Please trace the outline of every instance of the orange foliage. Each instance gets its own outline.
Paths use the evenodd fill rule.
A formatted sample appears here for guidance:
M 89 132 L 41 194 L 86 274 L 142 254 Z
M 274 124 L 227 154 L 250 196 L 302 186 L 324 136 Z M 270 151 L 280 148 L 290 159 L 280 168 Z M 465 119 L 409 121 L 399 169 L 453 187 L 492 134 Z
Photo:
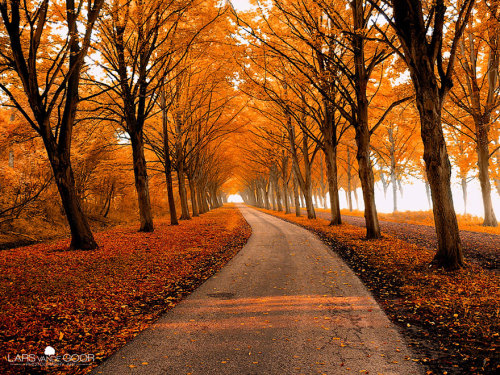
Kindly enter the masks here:
M 224 207 L 174 227 L 159 221 L 155 233 L 137 233 L 135 226 L 122 226 L 95 235 L 101 247 L 94 251 L 67 251 L 67 240 L 8 250 L 0 252 L 0 293 L 2 300 L 0 311 L 0 352 L 7 354 L 35 353 L 42 355 L 46 346 L 51 345 L 60 353 L 94 353 L 98 361 L 105 358 L 146 327 L 162 313 L 175 305 L 178 301 L 224 265 L 246 242 L 250 234 L 250 228 L 235 207 Z M 85 373 L 93 367 L 70 366 L 52 368 L 57 373 Z M 20 369 L 2 360 L 0 364 L 0 374 L 14 373 Z

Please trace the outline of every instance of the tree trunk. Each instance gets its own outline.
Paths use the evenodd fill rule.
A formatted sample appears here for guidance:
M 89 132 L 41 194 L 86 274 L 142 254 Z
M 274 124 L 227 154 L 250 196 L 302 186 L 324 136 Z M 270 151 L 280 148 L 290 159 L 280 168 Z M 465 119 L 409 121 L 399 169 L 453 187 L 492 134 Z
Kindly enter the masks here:
M 499 225 L 498 224 L 493 208 L 491 197 L 491 186 L 489 174 L 489 158 L 488 137 L 484 126 L 476 126 L 477 138 L 477 145 L 476 143 L 478 158 L 479 179 L 480 183 L 482 196 L 484 211 L 484 218 L 483 225 L 495 227 Z
M 430 189 L 430 186 L 426 178 L 425 182 L 425 186 L 426 194 L 428 202 L 429 209 L 433 208 L 432 207 L 432 201 Z
M 390 144 L 390 175 L 393 193 L 393 213 L 398 211 L 397 200 L 397 186 L 396 169 L 395 146 L 396 148 L 392 126 L 387 129 L 388 133 L 388 137 Z
M 305 203 L 308 219 L 314 219 L 316 218 L 312 197 L 312 188 L 309 179 L 309 184 L 307 181 L 305 184 L 304 191 L 304 195 Z
M 375 203 L 374 180 L 373 172 L 370 157 L 370 138 L 367 121 L 365 126 L 358 125 L 356 128 L 357 158 L 358 162 L 359 172 L 365 208 L 364 210 L 364 214 L 366 226 L 366 235 L 368 239 L 375 239 L 381 237 L 376 207 Z M 367 112 L 366 114 L 366 121 L 367 119 Z
M 279 182 L 279 178 L 277 176 L 277 171 L 274 175 L 274 186 L 276 190 L 277 209 L 279 212 L 283 211 L 282 202 L 281 190 Z
M 454 208 L 450 182 L 451 174 L 451 167 L 448 156 L 441 123 L 441 101 L 437 92 L 437 86 L 421 87 L 417 84 L 416 100 L 421 120 L 421 134 L 424 146 L 424 159 L 426 166 L 427 178 L 430 186 L 435 225 L 438 241 L 438 250 L 433 261 L 437 266 L 449 269 L 455 269 L 463 266 L 464 264 L 457 220 Z
M 183 164 L 182 162 L 179 162 L 177 173 L 178 177 L 179 193 L 181 205 L 181 213 L 180 220 L 187 220 L 191 219 L 189 214 L 187 194 L 185 183 L 185 176 Z
M 110 208 L 113 195 L 115 187 L 115 183 L 113 182 L 110 187 L 109 191 L 106 195 L 104 204 L 100 212 L 101 215 L 106 218 L 108 215 Z
M 305 177 L 302 182 L 302 178 L 299 179 L 299 183 L 303 183 L 303 188 L 306 207 L 308 219 L 315 219 L 316 217 L 315 211 L 312 199 L 312 175 L 311 166 L 312 160 L 309 160 L 308 151 L 308 139 L 307 134 L 303 133 L 302 140 L 302 148 L 303 158 L 305 173 Z M 295 168 L 299 169 L 298 163 Z
M 72 169 L 69 162 L 69 155 L 67 160 L 60 160 L 64 157 L 58 158 L 53 155 L 50 159 L 55 178 L 56 185 L 60 194 L 63 207 L 67 218 L 71 233 L 71 240 L 70 249 L 92 250 L 98 247 L 95 241 L 89 225 L 81 207 L 76 191 L 74 178 Z
M 464 177 L 462 177 L 461 182 L 462 191 L 464 206 L 464 215 L 468 214 L 467 213 L 467 179 Z
M 323 150 L 325 154 L 325 159 L 327 171 L 327 178 L 328 182 L 330 203 L 331 219 L 330 225 L 339 225 L 343 222 L 341 220 L 340 207 L 339 194 L 338 190 L 337 177 L 336 148 L 332 144 L 325 141 L 325 146 Z
M 199 202 L 201 202 L 201 206 L 203 209 L 203 213 L 205 213 L 209 211 L 210 210 L 208 202 L 206 196 L 206 190 L 205 186 L 203 186 L 199 188 L 199 192 L 200 196 Z
M 140 227 L 139 231 L 144 232 L 151 232 L 154 230 L 150 199 L 145 155 L 144 154 L 144 142 L 142 130 L 138 131 L 129 132 L 133 154 L 133 166 L 136 191 L 137 191 L 140 220 Z
M 210 190 L 210 195 L 212 203 L 212 206 L 214 209 L 220 207 L 220 204 L 217 198 L 217 193 L 216 189 L 212 187 Z
M 293 175 L 293 195 L 294 199 L 295 213 L 297 217 L 300 217 L 301 215 L 301 209 L 300 200 L 299 196 L 297 179 L 295 173 L 295 171 L 292 171 Z
M 387 191 L 389 183 L 386 181 L 385 174 L 382 172 L 380 172 L 380 178 L 383 188 L 384 193 L 384 197 L 385 199 L 387 195 Z
M 359 204 L 357 190 L 357 186 L 355 186 L 353 190 L 353 192 L 356 204 L 356 209 L 359 210 Z
M 351 164 L 350 151 L 348 147 L 347 149 L 347 198 L 349 211 L 351 212 L 353 211 L 352 196 L 352 185 Z
M 165 107 L 165 97 L 163 93 L 161 97 L 163 110 L 162 109 L 163 133 L 163 142 L 164 162 L 164 166 L 167 189 L 167 194 L 169 209 L 170 221 L 170 225 L 178 225 L 178 222 L 174 197 L 174 193 L 172 175 L 172 165 L 170 157 L 170 149 L 168 128 L 167 115 Z
M 285 214 L 289 214 L 291 213 L 290 209 L 288 191 L 288 184 L 286 181 L 286 177 L 288 176 L 283 176 L 282 188 L 283 192 L 283 198 L 285 206 Z
M 270 181 L 272 181 L 271 177 L 269 180 L 269 188 L 268 190 L 271 196 L 271 200 L 272 210 L 275 211 L 276 211 L 276 204 L 275 193 L 275 189 L 274 184 Z
M 266 210 L 270 210 L 269 192 L 270 186 L 265 186 L 268 184 L 263 183 L 263 187 L 262 187 L 264 199 L 264 205 Z
M 188 178 L 189 187 L 190 191 L 191 200 L 192 210 L 192 215 L 193 217 L 197 217 L 199 216 L 198 205 L 197 201 L 195 184 L 192 178 Z
M 411 76 L 415 91 L 416 104 L 420 116 L 421 132 L 424 148 L 424 158 L 427 177 L 431 192 L 435 225 L 438 241 L 438 250 L 432 262 L 439 267 L 450 269 L 462 267 L 464 263 L 457 220 L 454 208 L 450 182 L 451 174 L 451 167 L 442 128 L 441 113 L 443 103 L 447 93 L 453 84 L 449 75 L 443 71 L 452 72 L 455 55 L 453 49 L 446 68 L 442 65 L 441 52 L 442 36 L 445 32 L 442 25 L 435 20 L 445 19 L 446 7 L 442 2 L 438 2 L 433 15 L 437 28 L 432 31 L 432 39 L 427 39 L 428 27 L 421 20 L 423 10 L 415 8 L 412 3 L 403 1 L 393 1 L 394 15 L 394 25 L 403 48 L 402 53 Z M 472 8 L 472 3 L 464 2 L 463 15 L 461 11 L 462 21 L 466 23 Z M 461 37 L 464 28 L 456 28 L 449 24 L 449 29 L 455 28 L 455 30 L 450 37 L 456 40 Z
M 178 225 L 179 223 L 177 217 L 175 202 L 173 190 L 172 172 L 170 169 L 170 174 L 167 170 L 167 168 L 165 168 L 165 174 L 167 189 L 167 195 L 169 208 L 170 224 L 171 225 Z
M 363 194 L 365 209 L 364 216 L 365 216 L 367 239 L 381 238 L 380 230 L 375 202 L 374 180 L 373 171 L 370 158 L 370 135 L 368 117 L 368 112 L 367 85 L 369 77 L 365 66 L 364 45 L 365 41 L 361 34 L 356 33 L 353 37 L 355 76 L 356 113 L 357 118 L 354 124 L 357 149 L 357 156 L 359 171 L 359 175 Z M 363 30 L 366 28 L 364 14 L 363 1 L 359 0 L 353 0 L 352 7 L 353 24 L 356 30 Z
M 391 169 L 391 182 L 393 193 L 393 212 L 397 212 L 398 211 L 397 200 L 397 183 L 395 173 L 392 169 L 392 166 Z
M 283 199 L 285 207 L 285 214 L 290 214 L 289 193 L 288 178 L 289 180 L 288 171 L 288 156 L 286 156 L 286 152 L 284 149 L 282 155 L 282 160 L 281 173 L 282 183 Z
M 256 201 L 256 206 L 260 208 L 263 208 L 264 206 L 264 201 L 262 191 L 257 183 L 255 183 L 254 186 L 253 191 L 255 195 Z

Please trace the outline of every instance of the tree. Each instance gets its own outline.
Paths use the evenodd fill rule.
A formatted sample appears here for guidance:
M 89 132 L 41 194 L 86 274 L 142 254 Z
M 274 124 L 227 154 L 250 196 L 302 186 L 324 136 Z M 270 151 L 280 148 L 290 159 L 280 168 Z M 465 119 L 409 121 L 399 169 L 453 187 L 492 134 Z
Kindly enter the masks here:
M 30 2 L 11 1 L 1 0 L 0 9 L 4 28 L 3 33 L 8 36 L 8 48 L 4 48 L 0 51 L 3 71 L 12 75 L 13 82 L 1 82 L 0 87 L 8 96 L 13 104 L 42 138 L 51 166 L 70 228 L 72 237 L 70 248 L 77 249 L 95 249 L 97 246 L 77 195 L 71 161 L 71 139 L 79 98 L 80 75 L 85 63 L 84 59 L 88 51 L 94 26 L 104 2 L 99 0 L 77 3 L 73 0 L 63 1 L 65 13 L 56 4 L 52 4 L 47 0 L 43 0 L 35 5 Z M 56 31 L 57 27 L 62 27 L 67 31 L 62 36 Z M 23 96 L 22 100 L 15 91 L 19 84 Z M 27 101 L 28 111 L 23 99 Z
M 418 148 L 415 145 L 419 143 L 418 124 L 418 119 L 415 118 L 416 114 L 412 106 L 395 111 L 388 116 L 374 135 L 373 149 L 374 149 L 380 176 L 385 190 L 390 183 L 392 188 L 393 202 L 393 212 L 398 211 L 398 189 L 401 185 L 401 181 L 405 178 L 414 174 L 415 166 L 419 164 L 417 159 L 422 156 L 417 152 Z M 389 181 L 385 181 L 385 175 L 389 176 Z
M 175 49 L 164 48 L 177 30 L 178 25 L 183 14 L 192 1 L 160 0 L 151 1 L 137 0 L 123 2 L 115 0 L 107 8 L 107 17 L 103 18 L 99 26 L 102 42 L 98 47 L 104 62 L 101 66 L 105 70 L 107 79 L 99 83 L 103 88 L 103 93 L 110 98 L 110 102 L 116 104 L 106 106 L 103 110 L 106 115 L 116 119 L 128 136 L 131 145 L 135 183 L 139 207 L 140 231 L 150 232 L 154 230 L 153 220 L 148 183 L 146 160 L 144 152 L 144 127 L 147 119 L 153 113 L 161 84 L 161 75 L 167 66 L 175 66 L 172 57 Z M 184 43 L 180 49 L 185 49 Z
M 495 146 L 490 142 L 492 134 L 499 116 L 495 113 L 500 107 L 500 84 L 499 80 L 500 56 L 500 8 L 498 2 L 485 0 L 477 3 L 477 11 L 488 15 L 486 20 L 471 17 L 465 30 L 464 36 L 460 41 L 457 55 L 458 67 L 455 77 L 457 83 L 450 92 L 450 99 L 473 120 L 473 126 L 453 114 L 453 110 L 445 109 L 446 113 L 452 116 L 454 121 L 448 122 L 455 130 L 470 138 L 476 149 L 479 175 L 484 211 L 484 226 L 498 226 L 491 199 L 491 187 L 489 167 L 489 162 L 495 151 Z M 490 145 L 494 147 L 490 151 Z
M 396 33 L 401 45 L 397 46 L 386 37 L 387 41 L 406 64 L 410 73 L 416 96 L 416 102 L 420 117 L 422 139 L 424 146 L 424 158 L 426 165 L 426 172 L 432 195 L 434 219 L 438 242 L 438 250 L 433 261 L 436 265 L 451 269 L 462 267 L 464 263 L 457 220 L 454 208 L 450 183 L 451 167 L 444 138 L 441 117 L 444 101 L 453 84 L 452 80 L 453 70 L 459 43 L 474 4 L 474 0 L 464 0 L 457 3 L 456 12 L 448 12 L 443 0 L 437 0 L 426 7 L 421 0 L 393 0 L 389 3 L 384 0 L 381 7 L 374 1 L 370 1 L 383 15 Z

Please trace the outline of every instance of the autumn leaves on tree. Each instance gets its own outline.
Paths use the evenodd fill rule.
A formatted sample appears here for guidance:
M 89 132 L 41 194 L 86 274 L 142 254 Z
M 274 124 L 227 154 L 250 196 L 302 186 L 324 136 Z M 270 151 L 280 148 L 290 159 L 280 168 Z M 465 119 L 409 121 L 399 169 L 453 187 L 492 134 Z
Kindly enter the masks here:
M 255 2 L 253 9 L 242 13 L 229 2 L 206 0 L 123 0 L 79 2 L 74 0 L 27 2 L 2 0 L 0 6 L 2 21 L 0 60 L 3 77 L 0 82 L 5 108 L 1 115 L 3 153 L 12 165 L 3 178 L 12 182 L 33 170 L 16 161 L 22 160 L 50 166 L 52 173 L 42 168 L 17 190 L 5 190 L 0 216 L 13 218 L 31 202 L 58 193 L 72 236 L 71 248 L 96 249 L 88 220 L 138 213 L 140 231 L 154 231 L 153 216 L 169 215 L 172 226 L 221 205 L 226 194 L 239 192 L 247 203 L 301 215 L 300 206 L 306 209 L 308 218 L 315 218 L 318 206 L 329 208 L 332 226 L 342 224 L 340 189 L 344 190 L 349 210 L 358 204 L 357 188 L 361 186 L 367 239 L 381 237 L 375 201 L 375 186 L 379 180 L 385 195 L 390 187 L 393 210 L 397 212 L 405 181 L 416 176 L 425 182 L 439 240 L 435 264 L 453 269 L 463 265 L 458 226 L 451 192 L 452 172 L 456 172 L 467 205 L 467 184 L 476 176 L 480 182 L 486 226 L 498 226 L 491 196 L 500 190 L 499 92 L 499 5 L 497 0 L 462 0 L 457 2 L 412 0 L 288 1 Z M 22 155 L 28 144 L 33 153 Z
M 480 6 L 483 11 L 473 15 L 474 1 L 465 0 L 457 3 L 427 2 L 418 0 L 386 1 L 368 0 L 295 2 L 278 0 L 268 7 L 259 6 L 249 15 L 236 15 L 242 37 L 246 37 L 247 53 L 240 63 L 248 79 L 245 91 L 252 97 L 259 113 L 266 112 L 271 121 L 292 139 L 280 146 L 293 157 L 297 152 L 297 138 L 313 140 L 315 144 L 300 150 L 305 161 L 292 168 L 295 179 L 301 180 L 302 170 L 307 177 L 310 167 L 308 157 L 311 147 L 321 149 L 327 168 L 332 224 L 341 224 L 338 202 L 339 181 L 338 162 L 348 174 L 348 200 L 351 208 L 352 169 L 356 168 L 363 193 L 367 238 L 379 238 L 380 233 L 375 202 L 374 177 L 380 178 L 385 190 L 392 183 L 394 211 L 397 211 L 397 190 L 402 190 L 401 180 L 412 174 L 411 169 L 419 169 L 418 157 L 423 157 L 425 164 L 425 180 L 429 187 L 438 241 L 438 249 L 434 261 L 437 265 L 452 269 L 464 265 L 456 216 L 451 191 L 451 166 L 447 144 L 457 132 L 469 138 L 468 143 L 474 142 L 485 212 L 484 225 L 497 226 L 491 201 L 490 170 L 488 163 L 498 149 L 489 137 L 498 139 L 498 2 L 485 0 Z M 270 137 L 260 136 L 260 143 L 246 146 L 249 153 L 246 159 L 261 165 L 244 179 L 247 188 L 246 201 L 261 206 L 262 186 L 273 185 L 278 200 L 280 185 L 273 181 L 274 164 L 280 151 L 266 145 L 277 143 Z M 299 185 L 307 207 L 311 199 L 313 179 Z M 254 159 L 255 147 L 269 154 L 265 167 Z M 338 149 L 346 144 L 348 162 L 339 156 Z M 403 118 L 393 115 L 403 113 L 421 126 L 417 128 Z M 481 35 L 482 43 L 475 43 L 474 32 Z M 355 152 L 357 161 L 356 166 L 352 166 L 350 158 Z M 416 140 L 419 133 L 422 141 L 421 147 Z M 452 91 L 454 79 L 459 83 Z M 297 136 L 296 127 L 303 133 Z M 447 115 L 442 119 L 443 107 Z
M 186 175 L 190 183 L 194 216 L 222 204 L 221 187 L 227 180 L 227 172 L 215 167 L 228 155 L 213 157 L 214 148 L 236 129 L 235 114 L 241 109 L 231 84 L 232 70 L 226 69 L 213 76 L 205 67 L 205 75 L 191 80 L 202 64 L 191 56 L 203 54 L 203 64 L 213 67 L 220 51 L 216 45 L 225 38 L 212 39 L 213 35 L 226 35 L 230 34 L 226 9 L 210 1 L 102 1 L 88 2 L 63 1 L 21 2 L 13 0 L 0 2 L 3 25 L 2 69 L 7 79 L 0 82 L 0 87 L 18 112 L 24 117 L 24 126 L 30 126 L 42 139 L 72 234 L 72 249 L 93 249 L 97 247 L 82 205 L 104 200 L 101 212 L 107 216 L 113 201 L 125 193 L 117 187 L 116 180 L 106 185 L 104 197 L 80 194 L 76 183 L 84 176 L 76 176 L 71 161 L 76 157 L 70 146 L 75 143 L 73 127 L 77 125 L 109 136 L 108 153 L 120 153 L 123 164 L 126 156 L 119 145 L 130 144 L 141 231 L 153 231 L 153 210 L 149 185 L 152 180 L 148 175 L 147 159 L 153 159 L 154 146 L 144 144 L 159 128 L 164 137 L 161 161 L 167 167 L 170 211 L 175 215 L 175 201 L 169 168 L 173 165 L 178 175 L 178 188 L 184 220 L 190 218 L 185 185 Z M 84 142 L 95 143 L 96 135 L 78 131 L 78 135 L 89 136 Z M 200 100 L 197 109 L 188 108 L 194 100 Z M 108 176 L 92 176 L 107 181 Z M 108 173 L 120 174 L 118 168 Z M 207 170 L 204 159 L 212 168 Z M 188 64 L 198 63 L 195 69 Z M 203 98 L 196 97 L 203 90 Z

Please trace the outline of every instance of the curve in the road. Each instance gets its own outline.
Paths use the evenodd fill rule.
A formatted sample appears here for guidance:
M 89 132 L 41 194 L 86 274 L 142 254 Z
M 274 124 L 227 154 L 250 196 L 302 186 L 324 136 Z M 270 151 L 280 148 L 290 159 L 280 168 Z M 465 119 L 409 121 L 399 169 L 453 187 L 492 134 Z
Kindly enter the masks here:
M 396 329 L 361 282 L 343 262 L 313 234 L 292 224 L 246 207 L 240 208 L 252 228 L 252 236 L 244 248 L 216 275 L 210 279 L 151 327 L 143 332 L 92 373 L 99 374 L 218 374 L 345 374 L 349 373 L 392 374 L 420 374 L 423 370 L 412 360 L 412 354 Z

